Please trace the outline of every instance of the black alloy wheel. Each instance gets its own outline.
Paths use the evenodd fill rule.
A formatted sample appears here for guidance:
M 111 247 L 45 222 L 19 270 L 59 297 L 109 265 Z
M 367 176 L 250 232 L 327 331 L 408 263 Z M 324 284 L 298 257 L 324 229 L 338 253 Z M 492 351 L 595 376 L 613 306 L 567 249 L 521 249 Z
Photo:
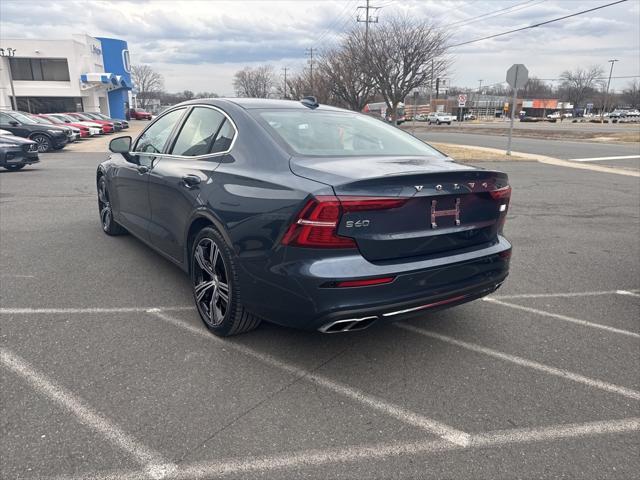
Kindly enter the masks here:
M 217 335 L 226 336 L 242 333 L 256 328 L 262 322 L 259 318 L 247 312 L 239 301 L 240 295 L 232 252 L 220 234 L 214 228 L 206 227 L 197 235 L 193 244 L 191 263 L 191 275 L 194 299 L 199 313 L 207 328 Z
M 103 231 L 109 235 L 120 235 L 126 233 L 126 230 L 113 220 L 113 213 L 108 191 L 106 180 L 103 176 L 101 176 L 98 183 L 98 203 L 101 223 Z
M 49 152 L 52 148 L 51 140 L 47 135 L 41 134 L 35 134 L 30 139 L 37 143 L 37 148 L 39 153 L 44 153 Z

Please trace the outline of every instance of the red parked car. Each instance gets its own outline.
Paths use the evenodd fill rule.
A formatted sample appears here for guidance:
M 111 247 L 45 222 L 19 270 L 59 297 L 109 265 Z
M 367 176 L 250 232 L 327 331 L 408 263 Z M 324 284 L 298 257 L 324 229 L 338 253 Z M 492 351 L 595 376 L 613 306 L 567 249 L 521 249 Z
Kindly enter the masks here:
M 62 125 L 74 127 L 80 130 L 80 138 L 87 138 L 91 136 L 90 130 L 87 126 L 77 123 L 66 123 L 61 120 L 51 116 L 47 116 L 46 114 L 42 114 L 38 115 L 34 115 L 45 120 L 54 125 Z
M 115 127 L 113 123 L 108 121 L 100 120 L 96 120 L 78 112 L 70 112 L 64 115 L 77 119 L 81 121 L 91 122 L 99 124 L 103 127 L 105 133 L 115 133 Z
M 140 120 L 151 120 L 152 118 L 152 114 L 141 109 L 137 108 L 133 108 L 129 110 L 130 117 L 131 119 Z

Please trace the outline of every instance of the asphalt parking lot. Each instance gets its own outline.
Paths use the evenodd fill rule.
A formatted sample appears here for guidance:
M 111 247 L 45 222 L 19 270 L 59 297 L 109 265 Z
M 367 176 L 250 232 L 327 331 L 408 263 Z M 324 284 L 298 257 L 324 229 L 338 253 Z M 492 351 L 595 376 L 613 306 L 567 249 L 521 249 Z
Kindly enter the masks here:
M 485 163 L 481 166 L 507 171 L 514 189 L 506 234 L 515 246 L 511 274 L 504 286 L 490 298 L 394 325 L 377 325 L 366 331 L 339 335 L 302 332 L 265 324 L 250 334 L 223 340 L 208 334 L 193 307 L 188 279 L 178 269 L 131 237 L 107 237 L 100 229 L 95 191 L 95 166 L 106 154 L 62 152 L 42 155 L 42 163 L 15 173 L 0 172 L 0 309 L 2 401 L 2 479 L 312 478 L 520 479 L 547 478 L 637 478 L 640 467 L 640 185 L 637 177 L 523 162 Z

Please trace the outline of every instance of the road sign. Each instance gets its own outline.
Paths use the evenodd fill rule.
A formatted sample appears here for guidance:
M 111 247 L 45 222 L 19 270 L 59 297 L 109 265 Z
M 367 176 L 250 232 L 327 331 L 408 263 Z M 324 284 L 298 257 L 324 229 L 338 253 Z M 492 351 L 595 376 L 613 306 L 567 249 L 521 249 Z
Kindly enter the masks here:
M 458 97 L 458 107 L 465 107 L 467 98 L 468 97 L 464 94 L 459 94 Z
M 508 137 L 507 151 L 506 154 L 511 156 L 512 133 L 515 113 L 517 106 L 517 89 L 524 87 L 528 80 L 528 69 L 522 64 L 513 64 L 508 70 L 506 76 L 506 80 L 513 90 L 513 94 L 510 112 L 510 125 Z
M 518 89 L 524 87 L 528 80 L 528 69 L 522 64 L 514 64 L 509 68 L 507 72 L 506 79 L 507 83 L 513 88 Z

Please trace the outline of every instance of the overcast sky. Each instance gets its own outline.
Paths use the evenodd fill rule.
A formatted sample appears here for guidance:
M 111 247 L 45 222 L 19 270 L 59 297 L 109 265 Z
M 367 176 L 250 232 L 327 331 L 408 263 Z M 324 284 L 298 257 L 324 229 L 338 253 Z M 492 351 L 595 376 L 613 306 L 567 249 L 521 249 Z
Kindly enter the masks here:
M 163 74 L 167 91 L 191 90 L 216 92 L 221 95 L 233 95 L 232 80 L 234 72 L 243 67 L 264 63 L 272 64 L 278 71 L 285 66 L 296 72 L 306 66 L 305 49 L 312 47 L 322 49 L 334 44 L 342 33 L 352 28 L 364 28 L 364 23 L 356 24 L 357 6 L 364 5 L 365 0 L 209 1 L 150 0 L 146 1 L 26 0 L 0 0 L 0 37 L 5 38 L 69 38 L 72 33 L 120 38 L 128 41 L 133 63 L 147 63 Z M 508 67 L 514 63 L 525 63 L 531 74 L 543 78 L 557 78 L 563 70 L 596 64 L 608 69 L 607 59 L 618 58 L 613 76 L 640 75 L 640 0 L 629 0 L 624 3 L 538 28 L 453 49 L 453 63 L 448 76 L 452 85 L 477 87 L 479 78 L 486 85 L 503 81 Z M 380 22 L 393 15 L 408 13 L 413 17 L 429 19 L 451 31 L 453 44 L 536 23 L 612 2 L 612 0 L 379 0 L 370 4 L 381 6 L 377 13 Z M 623 89 L 630 79 L 613 79 L 612 89 Z

